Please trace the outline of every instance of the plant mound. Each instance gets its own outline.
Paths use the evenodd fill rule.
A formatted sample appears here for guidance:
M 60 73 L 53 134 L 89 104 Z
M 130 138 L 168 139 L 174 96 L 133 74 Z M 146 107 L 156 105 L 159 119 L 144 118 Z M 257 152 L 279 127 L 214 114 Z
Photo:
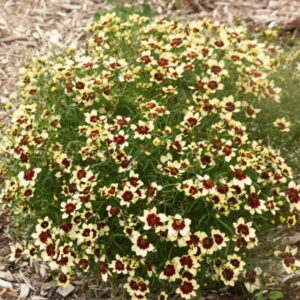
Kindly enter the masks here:
M 254 117 L 258 111 L 251 103 L 256 99 L 280 100 L 280 89 L 269 79 L 275 67 L 270 56 L 275 49 L 248 37 L 245 27 L 231 28 L 204 20 L 193 23 L 170 21 L 161 18 L 151 19 L 135 14 L 122 19 L 112 12 L 101 17 L 88 27 L 87 48 L 80 50 L 69 49 L 61 56 L 34 58 L 22 71 L 22 103 L 12 116 L 11 124 L 1 142 L 1 172 L 3 181 L 0 199 L 11 210 L 15 224 L 22 227 L 22 240 L 12 247 L 12 260 L 41 258 L 48 263 L 49 271 L 61 286 L 68 284 L 73 278 L 91 273 L 117 285 L 124 284 L 124 291 L 133 299 L 146 299 L 152 293 L 160 293 L 159 300 L 175 293 L 186 300 L 200 294 L 203 288 L 244 283 L 250 292 L 258 289 L 263 280 L 259 259 L 253 257 L 255 249 L 262 243 L 268 230 L 280 223 L 292 226 L 300 209 L 299 187 L 293 182 L 292 171 L 276 151 L 250 138 L 243 120 Z M 282 260 L 284 268 L 291 273 L 297 265 L 294 249 L 289 248 L 276 253 Z

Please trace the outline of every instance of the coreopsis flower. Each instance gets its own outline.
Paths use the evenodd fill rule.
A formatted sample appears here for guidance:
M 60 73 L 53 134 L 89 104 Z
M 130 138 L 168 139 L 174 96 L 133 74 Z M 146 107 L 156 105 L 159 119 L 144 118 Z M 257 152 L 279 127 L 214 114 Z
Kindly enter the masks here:
M 148 202 L 151 202 L 156 196 L 158 192 L 162 190 L 162 186 L 157 184 L 156 182 L 152 182 L 148 188 L 147 189 L 146 193 Z
M 173 261 L 177 263 L 175 264 L 180 267 L 181 270 L 183 270 L 187 271 L 194 276 L 197 274 L 197 271 L 200 265 L 199 264 L 196 258 L 192 255 L 182 255 L 184 256 L 174 258 Z
M 178 153 L 182 153 L 187 149 L 186 146 L 186 141 L 184 141 L 182 135 L 177 135 L 174 141 L 169 140 L 167 143 L 168 147 L 168 150 L 172 150 Z
M 231 170 L 235 173 L 234 174 L 233 184 L 242 187 L 240 188 L 244 188 L 245 185 L 251 185 L 252 181 L 250 177 L 249 177 L 245 174 L 243 169 L 235 166 L 230 166 Z
M 98 234 L 99 230 L 96 224 L 87 224 L 83 223 L 81 228 L 77 233 L 76 238 L 79 245 L 83 243 L 84 243 L 87 245 L 94 243 L 94 241 L 98 238 Z
M 197 174 L 197 179 L 199 180 L 202 191 L 201 192 L 202 196 L 206 196 L 215 192 L 216 186 L 212 179 L 207 175 L 202 176 L 198 175 Z
M 34 244 L 38 246 L 41 249 L 45 249 L 48 243 L 50 243 L 52 240 L 52 234 L 50 229 L 46 229 L 46 230 L 41 229 L 38 231 L 34 232 L 31 236 L 34 240 Z
M 224 61 L 219 61 L 212 59 L 208 59 L 206 62 L 206 63 L 208 67 L 208 74 L 212 75 L 228 77 L 228 71 L 226 70 Z
M 180 278 L 180 272 L 179 274 L 180 268 L 180 267 L 176 261 L 172 260 L 168 260 L 164 265 L 164 267 L 160 274 L 159 273 L 159 278 L 166 281 L 173 282 Z
M 160 159 L 160 160 L 162 164 L 160 164 L 157 166 L 158 170 L 159 170 L 165 173 L 171 177 L 175 177 L 176 178 L 184 172 L 183 168 L 181 163 L 175 160 L 174 162 L 173 160 L 173 156 L 169 153 L 166 154 L 168 155 L 162 155 Z
M 288 121 L 284 118 L 277 118 L 273 123 L 273 125 L 281 131 L 284 132 L 289 132 L 290 130 L 290 128 L 291 122 Z
M 177 95 L 178 93 L 177 88 L 171 85 L 169 85 L 167 86 L 162 88 L 163 92 L 167 95 L 165 96 L 170 95 Z
M 125 67 L 127 64 L 125 59 L 117 59 L 113 57 L 111 57 L 107 60 L 109 61 L 104 61 L 104 65 L 111 70 L 117 70 Z
M 180 295 L 182 298 L 186 299 L 190 299 L 196 296 L 196 292 L 199 288 L 199 286 L 196 281 L 197 280 L 188 280 L 184 279 L 181 283 L 179 288 L 176 289 L 176 293 Z
M 196 126 L 200 123 L 201 119 L 200 114 L 197 112 L 195 113 L 191 111 L 188 111 L 185 115 L 182 124 L 185 127 L 191 128 Z
M 121 209 L 118 207 L 109 205 L 109 207 L 108 205 L 106 209 L 108 213 L 108 214 L 110 217 L 115 216 L 120 217 L 122 214 Z
M 287 245 L 284 251 L 275 251 L 274 254 L 275 256 L 280 257 L 282 261 L 282 265 L 284 269 L 287 273 L 293 273 L 300 265 L 300 261 L 296 259 L 296 256 L 298 249 L 297 247 L 293 248 Z
M 291 216 L 288 216 L 286 220 L 286 222 L 288 225 L 288 227 L 291 227 L 296 225 L 297 224 L 297 220 L 295 215 Z
M 48 216 L 42 219 L 38 219 L 37 221 L 38 223 L 35 228 L 36 230 L 36 232 L 44 231 L 50 229 L 52 224 L 52 220 L 50 220 Z
M 218 249 L 217 246 L 216 246 L 213 238 L 204 232 L 200 232 L 199 236 L 200 238 L 200 245 L 201 253 L 208 254 L 206 255 L 211 255 L 214 251 Z
M 276 202 L 275 201 L 273 197 L 268 197 L 266 201 L 266 206 L 268 210 L 273 214 L 271 215 L 275 215 L 280 209 Z
M 244 218 L 240 217 L 237 221 L 238 222 L 234 222 L 233 225 L 235 229 L 236 234 L 241 237 L 245 239 L 246 241 L 250 241 L 251 239 L 256 237 L 255 230 L 252 226 L 252 222 L 245 222 Z
M 24 248 L 20 243 L 16 243 L 15 245 L 10 246 L 10 251 L 9 260 L 13 262 L 16 262 L 21 259 L 21 258 L 24 253 Z
M 152 252 L 156 250 L 155 249 L 153 245 L 148 241 L 147 237 L 140 234 L 136 231 L 135 230 L 132 234 L 131 240 L 133 244 L 131 248 L 133 252 L 134 252 L 138 255 L 143 257 L 147 256 L 148 252 Z
M 139 120 L 137 125 L 133 124 L 131 124 L 131 128 L 134 132 L 134 138 L 137 138 L 142 140 L 151 138 L 151 132 L 153 129 L 154 128 L 153 123 L 152 121 L 146 122 Z
M 26 187 L 30 185 L 30 186 L 34 186 L 35 185 L 35 181 L 37 177 L 37 175 L 41 172 L 41 168 L 30 168 L 26 170 L 21 172 L 18 174 L 19 184 Z
M 260 199 L 259 194 L 256 192 L 254 187 L 252 186 L 251 185 L 250 192 L 248 195 L 247 204 L 245 205 L 245 209 L 249 211 L 252 215 L 256 213 L 261 214 L 265 211 L 267 210 L 267 208 L 264 200 Z
M 130 205 L 135 203 L 140 199 L 141 199 L 145 198 L 145 194 L 141 194 L 141 191 L 129 185 L 126 185 L 123 189 L 118 192 L 117 196 L 120 200 L 120 205 L 129 207 Z
M 99 263 L 99 269 L 101 276 L 102 280 L 105 282 L 107 282 L 109 274 L 110 276 L 111 274 L 111 273 L 108 268 L 108 265 L 105 260 L 106 260 L 105 256 L 101 256 L 99 260 L 100 260 Z
M 232 141 L 226 141 L 226 142 L 222 148 L 223 149 L 220 149 L 218 153 L 221 155 L 224 155 L 225 159 L 225 161 L 229 162 L 233 159 L 232 158 L 236 156 L 235 149 L 232 145 Z
M 244 282 L 245 286 L 250 293 L 252 293 L 255 291 L 260 289 L 261 287 L 261 282 L 259 276 L 262 272 L 262 269 L 258 267 L 257 267 L 253 269 L 255 270 L 249 270 L 244 272 Z
M 225 285 L 228 286 L 234 286 L 236 281 L 237 281 L 238 277 L 238 273 L 234 271 L 236 270 L 234 268 L 230 263 L 226 263 L 220 270 L 220 275 L 219 273 L 220 278 Z
M 129 276 L 127 280 L 127 282 L 124 286 L 126 289 L 128 293 L 132 298 L 133 299 L 146 299 L 146 295 L 149 293 L 149 289 L 148 284 L 149 286 L 149 281 L 144 279 L 140 277 L 133 277 Z
M 24 253 L 24 256 L 30 260 L 30 262 L 36 261 L 35 260 L 38 258 L 38 254 L 37 249 L 33 244 L 29 243 L 27 246 L 27 250 L 26 248 L 23 253 Z
M 127 266 L 127 262 L 123 260 L 125 259 L 123 258 L 121 258 L 120 255 L 116 255 L 115 260 L 114 260 L 109 264 L 109 268 L 113 270 L 114 273 L 121 274 L 127 274 L 128 272 Z
M 179 237 L 183 237 L 188 235 L 190 231 L 190 228 L 191 220 L 187 218 L 183 218 L 178 214 L 177 214 L 174 216 L 169 218 L 168 225 L 167 224 L 168 235 L 168 239 L 172 241 L 174 241 Z
M 246 264 L 242 259 L 241 257 L 235 254 L 232 254 L 227 256 L 227 261 L 233 268 L 237 274 L 238 274 L 243 271 L 244 268 Z
M 63 213 L 62 218 L 65 219 L 69 217 L 74 214 L 74 213 L 80 209 L 81 205 L 81 204 L 78 200 L 74 200 L 70 199 L 65 202 L 62 202 L 61 205 L 61 210 Z
M 300 185 L 297 185 L 294 181 L 290 181 L 288 185 L 288 190 L 286 193 L 286 195 L 290 204 L 291 209 L 294 210 L 300 211 Z
M 211 232 L 211 235 L 214 241 L 214 245 L 219 249 L 223 249 L 221 248 L 226 247 L 227 243 L 229 240 L 229 239 L 224 233 L 217 229 L 213 229 Z
M 155 207 L 150 210 L 144 210 L 144 214 L 141 218 L 140 216 L 139 218 L 144 224 L 143 228 L 146 230 L 152 229 L 152 228 L 156 231 L 154 232 L 158 232 L 164 229 L 164 225 L 165 223 L 168 219 L 166 215 L 161 213 L 157 213 L 157 211 L 156 207 Z
M 255 119 L 257 114 L 258 113 L 262 110 L 260 109 L 255 108 L 250 104 L 246 104 L 244 108 L 244 112 L 246 117 L 249 118 Z
M 227 96 L 229 97 L 224 97 L 221 102 L 220 105 L 222 108 L 223 116 L 224 114 L 225 118 L 231 119 L 233 113 L 236 113 L 240 111 L 239 107 L 241 106 L 241 102 L 239 101 L 235 101 L 233 97 L 234 96 Z
M 129 135 L 127 134 L 125 134 L 124 130 L 119 130 L 115 135 L 111 134 L 108 135 L 109 139 L 113 144 L 117 146 L 121 149 L 123 149 L 129 145 L 127 140 L 128 140 Z
M 144 64 L 150 64 L 153 60 L 153 59 L 151 55 L 151 51 L 149 50 L 145 51 L 143 51 L 142 50 L 141 55 L 142 56 L 138 57 L 137 61 L 140 62 L 142 62 Z
M 59 286 L 65 287 L 69 285 L 70 283 L 71 278 L 69 274 L 66 274 L 62 273 L 60 274 L 56 277 L 56 281 Z
M 57 158 L 58 163 L 60 164 L 63 169 L 63 172 L 68 173 L 70 173 L 70 171 L 72 167 L 72 160 L 68 158 L 68 156 L 67 155 L 62 153 L 63 154 L 59 154 Z

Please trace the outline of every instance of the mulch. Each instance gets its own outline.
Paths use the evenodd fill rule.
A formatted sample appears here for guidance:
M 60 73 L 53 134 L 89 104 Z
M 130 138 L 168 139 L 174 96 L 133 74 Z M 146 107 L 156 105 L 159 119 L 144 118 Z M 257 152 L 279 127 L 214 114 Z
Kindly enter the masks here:
M 81 0 L 28 0 L 24 1 L 10 0 L 0 0 L 0 125 L 8 119 L 12 110 L 3 110 L 10 100 L 13 107 L 18 104 L 18 92 L 15 84 L 19 78 L 19 70 L 30 55 L 46 55 L 51 49 L 61 49 L 67 47 L 78 47 L 84 42 L 84 29 L 88 23 L 92 22 L 94 13 L 110 9 L 114 6 L 113 1 Z M 215 20 L 232 24 L 239 20 L 251 28 L 258 26 L 274 28 L 279 26 L 284 34 L 293 37 L 300 35 L 300 0 L 173 0 L 169 1 L 159 0 L 149 0 L 149 4 L 153 10 L 170 18 L 195 20 L 200 18 L 209 17 Z M 9 246 L 14 240 L 9 229 L 9 213 L 3 209 L 0 213 L 0 281 L 3 280 L 11 284 L 12 288 L 0 287 L 0 299 L 21 299 L 20 295 L 26 295 L 24 299 L 41 300 L 70 299 L 108 299 L 109 292 L 107 287 L 101 287 L 95 282 L 75 282 L 73 292 L 64 298 L 57 293 L 52 281 L 48 276 L 44 265 L 40 262 L 33 265 L 26 263 L 15 264 L 9 261 Z M 285 281 L 283 288 L 287 290 L 287 299 L 295 300 L 300 299 L 300 273 L 296 276 Z M 243 299 L 225 292 L 221 295 L 217 293 L 208 295 L 206 299 Z M 122 5 L 136 5 L 144 1 L 121 1 L 114 1 Z M 299 235 L 299 230 L 294 233 Z M 299 241 L 295 243 L 299 245 Z

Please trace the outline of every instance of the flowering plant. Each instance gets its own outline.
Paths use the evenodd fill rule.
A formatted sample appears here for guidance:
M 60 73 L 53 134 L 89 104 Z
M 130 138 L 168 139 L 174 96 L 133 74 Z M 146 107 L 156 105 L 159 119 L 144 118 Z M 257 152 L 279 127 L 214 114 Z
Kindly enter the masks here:
M 93 272 L 106 281 L 126 282 L 124 287 L 132 299 L 146 299 L 152 291 L 160 290 L 159 299 L 165 299 L 174 293 L 187 300 L 200 294 L 201 288 L 220 284 L 232 286 L 242 281 L 250 292 L 260 287 L 259 266 L 249 262 L 251 250 L 257 248 L 266 232 L 284 219 L 288 226 L 294 225 L 300 210 L 300 189 L 293 180 L 292 172 L 278 152 L 249 137 L 243 119 L 255 117 L 259 110 L 254 107 L 254 98 L 279 101 L 281 91 L 269 78 L 274 70 L 269 48 L 265 44 L 249 39 L 246 29 L 242 27 L 232 28 L 205 20 L 193 23 L 170 21 L 161 18 L 151 19 L 135 14 L 123 19 L 111 12 L 89 26 L 86 49 L 77 51 L 69 48 L 64 55 L 50 59 L 45 57 L 36 58 L 23 69 L 22 103 L 12 116 L 11 124 L 1 142 L 1 151 L 3 185 L 0 197 L 2 203 L 11 208 L 16 222 L 23 226 L 24 240 L 12 247 L 12 260 L 41 258 L 48 263 L 51 273 L 60 285 L 65 285 L 81 273 Z M 298 264 L 293 249 L 288 248 L 283 252 L 276 252 L 290 273 Z

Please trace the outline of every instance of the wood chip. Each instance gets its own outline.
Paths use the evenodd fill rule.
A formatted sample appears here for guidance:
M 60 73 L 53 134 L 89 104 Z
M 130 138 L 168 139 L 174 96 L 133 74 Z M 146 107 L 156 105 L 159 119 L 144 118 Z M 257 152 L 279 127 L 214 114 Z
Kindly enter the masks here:
M 65 297 L 71 293 L 75 290 L 75 286 L 74 286 L 71 284 L 70 284 L 65 287 L 59 287 L 56 292 L 62 296 L 63 297 Z
M 30 290 L 29 286 L 25 284 L 21 284 L 20 287 L 20 294 L 18 299 L 20 300 L 23 299 L 27 299 L 27 297 L 29 294 Z
M 10 271 L 5 271 L 7 272 L 0 271 L 0 278 L 11 282 L 14 281 L 14 278 Z
M 0 287 L 5 288 L 7 288 L 12 289 L 13 287 L 13 286 L 10 282 L 0 279 Z
M 56 281 L 48 281 L 50 282 L 43 283 L 41 287 L 42 290 L 47 290 L 53 288 L 57 286 Z

